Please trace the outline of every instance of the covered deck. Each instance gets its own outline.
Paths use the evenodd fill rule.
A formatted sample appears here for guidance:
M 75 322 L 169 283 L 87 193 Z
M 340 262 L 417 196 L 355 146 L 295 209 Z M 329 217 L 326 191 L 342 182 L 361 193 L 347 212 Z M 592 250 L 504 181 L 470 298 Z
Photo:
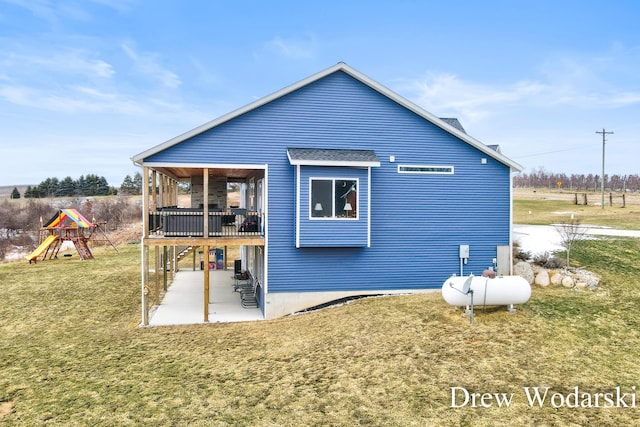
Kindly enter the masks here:
M 199 165 L 143 163 L 143 198 L 142 275 L 142 326 L 153 325 L 240 321 L 226 307 L 232 308 L 236 302 L 242 320 L 257 320 L 255 314 L 247 319 L 247 310 L 242 308 L 237 294 L 230 295 L 233 270 L 225 270 L 229 280 L 221 280 L 221 273 L 206 268 L 196 271 L 195 250 L 203 254 L 201 261 L 205 267 L 211 265 L 210 252 L 217 248 L 224 248 L 225 258 L 228 246 L 239 246 L 244 270 L 252 271 L 258 282 L 263 283 L 264 272 L 255 268 L 254 264 L 264 265 L 256 256 L 257 248 L 264 248 L 267 223 L 266 202 L 264 198 L 266 183 L 266 165 Z M 178 270 L 178 262 L 189 253 L 194 253 L 193 271 Z M 240 188 L 238 197 L 231 201 L 228 191 L 230 184 Z M 179 189 L 188 189 L 188 200 L 178 197 Z M 228 304 L 217 299 L 219 295 L 227 295 Z M 194 307 L 196 295 L 199 301 L 199 308 Z M 226 257 L 222 264 L 227 268 Z

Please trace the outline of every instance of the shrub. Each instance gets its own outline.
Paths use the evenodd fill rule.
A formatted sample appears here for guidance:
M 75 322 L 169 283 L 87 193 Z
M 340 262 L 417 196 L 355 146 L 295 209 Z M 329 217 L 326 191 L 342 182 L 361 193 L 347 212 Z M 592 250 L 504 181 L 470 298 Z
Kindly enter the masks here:
M 562 259 L 555 257 L 552 253 L 548 252 L 543 252 L 545 253 L 535 255 L 533 259 L 534 264 L 545 268 L 552 269 L 560 268 L 564 266 L 564 263 Z
M 522 261 L 528 261 L 530 258 L 531 260 L 531 252 L 529 251 L 525 251 L 521 249 L 518 249 L 515 254 L 515 258 Z
M 550 269 L 556 269 L 561 268 L 565 266 L 565 263 L 563 259 L 553 256 L 547 260 L 547 261 L 544 266 L 545 268 Z

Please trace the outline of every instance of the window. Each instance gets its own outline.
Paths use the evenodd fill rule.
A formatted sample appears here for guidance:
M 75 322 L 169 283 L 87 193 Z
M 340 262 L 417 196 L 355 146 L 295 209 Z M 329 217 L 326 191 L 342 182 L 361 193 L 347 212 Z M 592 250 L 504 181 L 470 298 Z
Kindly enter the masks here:
M 338 179 L 310 178 L 310 218 L 336 219 L 346 219 L 350 218 L 357 219 L 358 197 L 357 191 L 358 183 L 358 179 Z
M 454 174 L 454 167 L 452 166 L 421 165 L 398 165 L 398 173 L 423 174 Z

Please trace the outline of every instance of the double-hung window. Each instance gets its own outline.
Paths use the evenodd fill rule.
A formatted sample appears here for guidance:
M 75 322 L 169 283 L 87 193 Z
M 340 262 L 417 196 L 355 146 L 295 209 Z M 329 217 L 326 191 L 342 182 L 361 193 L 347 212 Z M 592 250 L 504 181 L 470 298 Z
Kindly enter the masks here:
M 358 179 L 326 178 L 310 178 L 310 217 L 314 219 L 358 219 Z

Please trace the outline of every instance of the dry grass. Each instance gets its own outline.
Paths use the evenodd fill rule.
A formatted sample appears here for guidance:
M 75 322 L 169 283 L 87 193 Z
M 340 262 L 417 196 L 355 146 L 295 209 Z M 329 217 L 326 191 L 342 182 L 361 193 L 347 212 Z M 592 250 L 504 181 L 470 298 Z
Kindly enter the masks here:
M 614 206 L 608 206 L 608 197 L 604 210 L 600 205 L 588 204 L 574 204 L 574 193 L 536 189 L 535 193 L 530 189 L 516 189 L 514 196 L 514 223 L 546 225 L 569 221 L 572 213 L 583 224 L 594 224 L 623 229 L 640 229 L 640 194 L 628 194 L 626 200 L 626 206 L 622 208 L 620 195 L 616 196 Z M 588 200 L 600 202 L 600 194 L 589 193 Z M 578 201 L 582 203 L 580 196 Z
M 602 287 L 598 292 L 577 292 L 563 288 L 535 289 L 532 299 L 511 317 L 504 309 L 478 310 L 473 326 L 444 303 L 439 294 L 372 298 L 312 313 L 264 322 L 139 329 L 139 245 L 122 245 L 120 254 L 99 249 L 94 261 L 74 259 L 42 262 L 31 266 L 25 262 L 0 265 L 0 423 L 7 425 L 357 425 L 423 426 L 440 425 L 634 425 L 638 409 L 529 407 L 522 387 L 545 386 L 567 394 L 575 385 L 590 393 L 640 385 L 637 362 L 640 351 L 640 331 L 635 311 L 640 301 L 636 288 L 640 275 L 636 260 L 640 245 L 637 240 L 590 241 L 575 254 L 576 259 L 603 276 Z M 463 386 L 474 392 L 515 393 L 510 408 L 451 408 L 451 387 Z

